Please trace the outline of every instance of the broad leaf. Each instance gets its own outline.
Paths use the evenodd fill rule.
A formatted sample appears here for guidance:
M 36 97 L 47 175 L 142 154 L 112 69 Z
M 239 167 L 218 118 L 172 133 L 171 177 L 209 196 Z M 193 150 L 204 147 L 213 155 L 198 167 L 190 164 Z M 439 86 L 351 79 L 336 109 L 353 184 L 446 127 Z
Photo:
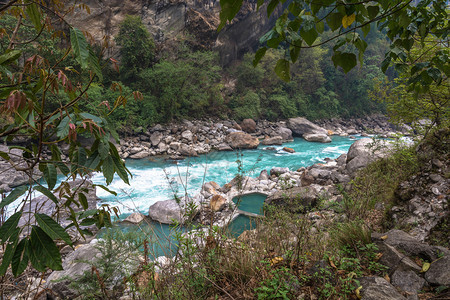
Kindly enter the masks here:
M 21 196 L 28 190 L 28 186 L 20 186 L 16 188 L 9 194 L 4 198 L 0 204 L 0 209 L 13 202 Z
M 117 196 L 117 192 L 114 191 L 109 189 L 106 186 L 102 185 L 98 185 L 94 184 L 91 186 L 95 187 L 99 187 L 111 194 L 115 196 Z
M 345 28 L 347 28 L 352 25 L 355 20 L 356 16 L 355 14 L 352 14 L 348 16 L 346 14 L 342 19 L 342 26 Z
M 61 239 L 67 243 L 67 244 L 72 245 L 72 242 L 69 235 L 64 229 L 64 228 L 55 221 L 49 216 L 45 214 L 42 214 L 36 213 L 35 216 L 37 222 L 42 229 L 50 238 L 55 239 Z
M 43 170 L 43 175 L 48 185 L 48 189 L 51 190 L 53 189 L 56 184 L 57 180 L 57 172 L 56 168 L 53 164 L 49 163 L 47 163 L 46 162 L 45 167 Z
M 105 176 L 106 182 L 109 185 L 112 181 L 114 177 L 114 163 L 110 155 L 104 160 L 102 168 L 103 174 Z
M 33 265 L 37 270 L 37 268 L 33 263 L 33 258 L 38 260 L 38 266 L 48 267 L 53 270 L 62 270 L 62 263 L 60 253 L 56 245 L 52 239 L 40 228 L 33 225 L 30 238 L 30 245 L 33 251 L 34 258 L 30 257 Z
M 339 12 L 338 12 L 330 14 L 326 19 L 328 25 L 332 31 L 334 31 L 341 27 L 342 22 L 343 14 Z
M 304 31 L 303 28 L 300 30 L 300 34 L 303 39 L 306 43 L 310 46 L 314 43 L 318 36 L 318 34 L 315 28 L 313 28 L 308 31 Z
M 23 51 L 17 50 L 7 50 L 7 52 L 1 55 L 0 56 L 0 65 L 7 65 L 18 59 L 21 56 L 22 52 Z
M 89 54 L 88 61 L 90 69 L 96 74 L 100 81 L 103 81 L 103 77 L 101 67 L 99 62 L 99 58 L 95 55 L 94 51 L 89 47 Z
M 277 62 L 275 69 L 275 72 L 283 81 L 288 82 L 290 81 L 290 65 L 288 61 L 284 59 L 279 59 Z
M 78 197 L 79 201 L 84 209 L 87 209 L 88 207 L 88 203 L 87 198 L 85 194 L 80 192 L 79 194 L 78 192 Z
M 14 214 L 8 218 L 0 228 L 0 240 L 2 244 L 6 242 L 13 234 L 16 230 L 20 219 L 22 215 L 22 211 L 19 211 Z
M 13 274 L 16 278 L 20 273 L 21 275 L 28 265 L 29 260 L 28 253 L 29 242 L 28 239 L 22 239 L 17 246 L 15 250 L 14 254 L 12 258 L 11 267 Z
M 114 163 L 115 169 L 120 178 L 126 183 L 129 184 L 128 175 L 128 174 L 123 163 L 120 158 L 116 156 L 112 156 L 113 161 Z
M 255 54 L 255 56 L 253 62 L 253 66 L 256 67 L 262 58 L 265 54 L 267 50 L 267 47 L 261 47 L 263 48 L 259 48 Z
M 0 266 L 0 276 L 3 276 L 6 272 L 10 263 L 11 263 L 13 255 L 14 255 L 15 249 L 18 243 L 18 239 L 20 232 L 20 228 L 16 228 L 11 236 L 12 242 L 8 243 L 2 259 L 2 263 Z
M 35 186 L 34 188 L 35 190 L 40 192 L 50 199 L 51 200 L 56 204 L 59 202 L 56 196 L 48 189 L 43 186 Z

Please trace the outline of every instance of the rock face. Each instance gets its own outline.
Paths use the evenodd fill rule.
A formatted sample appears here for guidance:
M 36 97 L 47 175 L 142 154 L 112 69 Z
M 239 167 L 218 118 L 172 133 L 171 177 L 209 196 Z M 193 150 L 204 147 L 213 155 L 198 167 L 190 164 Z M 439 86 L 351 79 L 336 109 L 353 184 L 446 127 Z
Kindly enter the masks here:
M 85 10 L 79 9 L 67 17 L 68 23 L 82 30 L 88 30 L 95 40 L 100 44 L 104 35 L 115 36 L 119 33 L 119 25 L 127 15 L 139 16 L 144 24 L 157 42 L 161 42 L 175 40 L 181 33 L 186 32 L 195 38 L 194 42 L 198 48 L 210 50 L 214 48 L 219 51 L 222 65 L 227 65 L 244 54 L 248 50 L 258 45 L 260 37 L 271 28 L 275 21 L 277 15 L 285 8 L 277 7 L 271 18 L 267 18 L 264 8 L 257 10 L 255 4 L 250 2 L 244 2 L 242 11 L 231 24 L 227 26 L 219 33 L 217 32 L 220 8 L 219 2 L 210 0 L 206 1 L 178 0 L 171 1 L 117 0 L 104 1 L 98 0 L 88 0 L 84 2 L 90 9 L 89 15 Z M 113 47 L 109 51 L 108 56 L 117 56 L 119 50 L 114 44 L 114 40 L 110 39 Z
M 234 149 L 253 149 L 257 148 L 259 144 L 259 140 L 255 137 L 243 132 L 231 132 L 226 138 L 226 143 Z
M 287 125 L 292 131 L 294 135 L 301 136 L 307 141 L 327 143 L 332 141 L 327 135 L 328 131 L 327 130 L 311 122 L 305 118 L 301 117 L 295 118 L 289 118 Z
M 429 270 L 425 273 L 425 279 L 431 284 L 439 286 L 450 286 L 450 255 L 445 255 L 447 256 L 442 257 L 431 263 Z

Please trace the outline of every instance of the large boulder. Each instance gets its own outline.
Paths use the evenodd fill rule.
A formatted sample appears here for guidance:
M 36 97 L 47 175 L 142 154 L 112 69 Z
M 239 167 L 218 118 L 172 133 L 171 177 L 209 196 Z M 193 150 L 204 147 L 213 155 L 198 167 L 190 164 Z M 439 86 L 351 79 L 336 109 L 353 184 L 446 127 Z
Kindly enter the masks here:
M 264 145 L 282 145 L 283 141 L 283 138 L 280 136 L 276 136 L 272 137 L 266 137 L 261 143 Z
M 276 133 L 282 137 L 284 141 L 292 140 L 293 138 L 292 134 L 292 130 L 288 128 L 284 127 L 279 127 L 276 132 Z
M 303 137 L 306 141 L 312 142 L 329 143 L 332 141 L 330 137 L 326 134 L 320 133 L 315 133 L 311 134 L 304 134 Z
M 180 199 L 179 203 L 173 199 L 158 201 L 149 207 L 149 217 L 153 220 L 165 224 L 183 223 L 194 216 L 191 214 L 195 214 L 198 210 L 199 205 L 194 201 L 196 200 L 192 198 L 187 197 Z M 189 205 L 193 202 L 194 206 Z M 193 211 L 190 210 L 193 209 Z
M 163 133 L 159 131 L 155 131 L 150 137 L 150 140 L 153 146 L 156 147 L 161 141 L 163 137 Z
M 291 118 L 289 119 L 287 124 L 289 129 L 291 129 L 294 135 L 301 136 L 305 134 L 327 134 L 327 130 L 311 122 L 305 118 L 301 117 L 297 117 L 295 118 Z
M 302 136 L 305 140 L 313 142 L 318 142 L 327 143 L 332 141 L 328 136 L 328 131 L 325 129 L 311 122 L 305 118 L 298 117 L 296 118 L 290 118 L 287 123 L 288 127 L 292 130 L 293 134 L 297 136 Z
M 259 144 L 259 140 L 255 137 L 243 132 L 234 132 L 227 135 L 225 140 L 227 144 L 233 148 L 234 149 L 253 149 L 257 148 Z
M 181 144 L 178 150 L 182 156 L 193 157 L 199 156 L 198 155 L 198 154 L 193 147 L 185 144 Z
M 256 122 L 252 119 L 244 119 L 240 125 L 240 126 L 242 129 L 244 131 L 248 133 L 252 133 L 256 132 Z
M 210 201 L 210 209 L 215 212 L 222 210 L 226 206 L 227 202 L 227 199 L 220 195 L 213 195 Z
M 370 163 L 379 158 L 384 157 L 387 153 L 390 145 L 383 141 L 380 140 L 375 142 L 369 138 L 364 138 L 354 142 L 350 147 L 347 154 L 346 167 L 347 171 L 351 174 L 353 174 L 358 170 L 366 166 Z
M 304 212 L 315 206 L 321 196 L 320 190 L 312 186 L 306 187 L 295 187 L 285 190 L 281 190 L 274 193 L 270 195 L 266 198 L 265 203 L 269 205 L 276 205 L 287 206 L 288 209 L 294 212 Z

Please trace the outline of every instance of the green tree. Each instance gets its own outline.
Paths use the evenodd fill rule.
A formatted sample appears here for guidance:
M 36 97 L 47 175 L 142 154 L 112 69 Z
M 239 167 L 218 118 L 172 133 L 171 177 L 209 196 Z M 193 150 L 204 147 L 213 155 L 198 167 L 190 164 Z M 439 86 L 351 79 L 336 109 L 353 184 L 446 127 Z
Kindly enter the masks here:
M 431 37 L 436 44 L 448 44 L 448 37 L 449 33 L 447 1 L 441 0 L 423 0 L 419 1 L 403 0 L 352 1 L 320 0 L 293 0 L 282 14 L 278 17 L 274 27 L 261 38 L 263 46 L 256 52 L 254 63 L 257 64 L 269 48 L 284 48 L 284 56 L 278 60 L 274 70 L 278 76 L 286 81 L 290 79 L 290 64 L 297 61 L 303 48 L 313 48 L 329 43 L 334 43 L 332 60 L 335 67 L 341 67 L 346 74 L 357 65 L 358 61 L 362 64 L 367 45 L 361 34 L 367 36 L 372 29 L 370 24 L 375 23 L 380 30 L 384 30 L 391 43 L 382 65 L 382 70 L 386 71 L 389 65 L 394 65 L 399 72 L 410 71 L 409 89 L 414 89 L 416 93 L 426 92 L 433 83 L 439 84 L 448 78 L 450 72 L 448 47 L 439 49 L 433 56 L 426 60 L 418 62 L 409 55 L 414 43 L 423 47 L 425 40 Z M 223 28 L 227 22 L 232 20 L 241 9 L 243 1 L 222 0 L 220 16 L 221 21 L 219 29 Z M 286 2 L 282 0 L 257 0 L 257 8 L 265 8 L 269 17 L 274 13 L 276 7 Z M 333 34 L 325 39 L 319 39 L 324 33 L 327 28 Z
M 124 82 L 132 82 L 136 79 L 139 72 L 147 68 L 151 67 L 154 62 L 154 55 L 155 45 L 153 39 L 139 16 L 133 16 L 127 15 L 120 25 L 120 29 L 118 35 L 115 40 L 120 47 L 121 63 L 121 77 Z
M 38 1 L 24 0 L 2 1 L 0 8 L 0 20 L 7 22 L 15 21 L 15 25 L 2 27 L 0 36 L 2 36 L 0 58 L 0 139 L 10 144 L 9 151 L 0 151 L 1 160 L 10 164 L 11 169 L 27 176 L 29 185 L 16 187 L 6 196 L 2 193 L 0 211 L 14 202 L 18 204 L 16 209 L 0 227 L 0 243 L 5 250 L 0 267 L 0 275 L 4 275 L 10 265 L 13 275 L 18 276 L 31 264 L 36 270 L 43 272 L 48 268 L 55 270 L 62 270 L 61 257 L 55 241 L 60 240 L 72 246 L 72 241 L 67 230 L 74 227 L 82 237 L 89 233 L 80 226 L 95 224 L 100 227 L 110 224 L 111 209 L 107 206 L 84 212 L 88 207 L 85 188 L 72 190 L 68 183 L 69 179 L 81 178 L 85 181 L 90 172 L 102 172 L 108 185 L 116 174 L 127 183 L 129 179 L 129 174 L 118 154 L 116 147 L 110 141 L 110 137 L 118 137 L 105 115 L 89 113 L 80 109 L 87 98 L 87 92 L 93 82 L 102 80 L 102 72 L 99 59 L 83 33 L 56 16 L 64 16 L 75 8 L 88 9 L 84 4 L 69 5 L 61 0 Z M 55 205 L 55 214 L 50 216 L 37 211 L 25 213 L 35 190 L 47 196 Z M 47 39 L 53 37 L 52 45 L 67 45 L 52 52 L 41 41 L 42 36 Z M 63 210 L 71 222 L 67 228 L 63 228 L 56 220 Z M 81 135 L 91 136 L 94 142 L 88 146 L 82 146 L 79 140 Z M 68 160 L 62 161 L 61 143 L 69 145 Z M 110 111 L 126 102 L 127 97 L 120 94 Z M 14 146 L 17 135 L 25 140 L 25 146 Z M 33 175 L 38 169 L 42 174 L 44 181 L 37 181 Z M 63 174 L 65 180 L 57 186 L 57 173 Z M 81 213 L 75 213 L 74 206 L 82 208 Z M 53 28 L 64 28 L 68 34 L 58 31 Z M 130 93 L 139 99 L 140 94 Z

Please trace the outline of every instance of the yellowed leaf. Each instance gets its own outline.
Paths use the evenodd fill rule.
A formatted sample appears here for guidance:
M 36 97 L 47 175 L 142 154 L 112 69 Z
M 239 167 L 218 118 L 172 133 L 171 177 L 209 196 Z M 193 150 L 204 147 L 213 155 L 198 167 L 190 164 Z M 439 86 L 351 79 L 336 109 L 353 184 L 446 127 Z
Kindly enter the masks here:
M 330 266 L 334 268 L 335 269 L 337 269 L 336 265 L 334 263 L 329 256 L 328 260 L 329 258 L 329 262 Z
M 375 261 L 378 261 L 383 255 L 383 253 L 377 253 L 375 257 Z
M 390 282 L 390 278 L 387 273 L 384 277 L 384 279 L 388 282 Z
M 347 15 L 343 17 L 342 22 L 343 27 L 346 28 L 350 26 L 355 20 L 356 16 L 357 15 L 353 14 L 349 16 L 347 16 Z
M 385 240 L 389 237 L 386 235 L 382 236 L 381 237 L 382 240 Z
M 283 261 L 283 257 L 273 257 L 275 258 L 271 259 L 271 264 L 272 266 L 278 263 Z
M 423 263 L 421 272 L 423 272 L 421 273 L 427 272 L 430 267 L 431 264 L 427 262 L 425 262 L 426 263 Z
M 360 292 L 362 288 L 362 286 L 359 286 L 355 291 L 355 293 L 358 299 L 361 299 L 362 298 Z

